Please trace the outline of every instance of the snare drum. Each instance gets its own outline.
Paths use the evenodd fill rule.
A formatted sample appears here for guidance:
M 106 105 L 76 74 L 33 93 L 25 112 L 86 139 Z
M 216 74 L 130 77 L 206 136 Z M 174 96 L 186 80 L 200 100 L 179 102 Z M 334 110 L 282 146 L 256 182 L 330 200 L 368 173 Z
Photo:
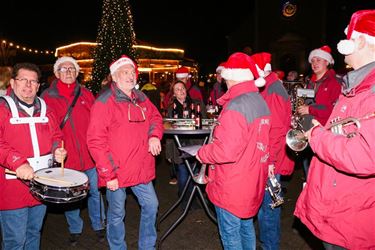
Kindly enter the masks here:
M 35 175 L 38 177 L 44 177 L 47 179 L 39 178 L 34 178 L 30 183 L 30 190 L 33 195 L 40 200 L 53 203 L 70 203 L 81 200 L 87 196 L 88 190 L 88 179 L 87 175 L 81 172 L 75 170 L 69 169 L 64 168 L 64 175 L 62 175 L 62 168 L 45 168 L 35 171 Z M 55 179 L 56 181 L 52 180 Z

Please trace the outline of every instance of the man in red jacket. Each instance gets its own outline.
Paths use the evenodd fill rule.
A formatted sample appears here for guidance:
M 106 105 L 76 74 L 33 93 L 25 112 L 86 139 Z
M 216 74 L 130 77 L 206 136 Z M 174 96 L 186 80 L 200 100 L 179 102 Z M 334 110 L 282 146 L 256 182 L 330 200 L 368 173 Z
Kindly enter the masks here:
M 224 249 L 255 249 L 256 239 L 252 217 L 256 215 L 263 199 L 267 174 L 266 164 L 269 156 L 268 147 L 270 123 L 270 112 L 265 102 L 256 88 L 264 85 L 264 79 L 252 80 L 258 77 L 253 60 L 247 55 L 243 53 L 234 53 L 228 59 L 222 71 L 222 76 L 226 81 L 229 90 L 217 102 L 224 107 L 218 119 L 219 124 L 215 127 L 212 143 L 205 145 L 198 151 L 197 158 L 201 162 L 212 165 L 209 171 L 209 182 L 206 188 L 209 199 L 215 206 L 220 234 Z
M 265 86 L 260 89 L 260 93 L 266 102 L 271 112 L 271 126 L 269 138 L 269 146 L 270 156 L 268 159 L 268 178 L 276 178 L 279 183 L 281 175 L 291 175 L 294 167 L 294 161 L 287 155 L 287 146 L 285 142 L 286 134 L 290 128 L 291 120 L 291 103 L 287 92 L 283 85 L 282 81 L 278 79 L 277 75 L 271 71 L 271 54 L 264 52 L 251 55 L 256 64 L 259 75 L 265 78 L 266 82 Z M 262 204 L 258 214 L 259 234 L 263 249 L 279 249 L 280 239 L 280 226 L 281 206 L 273 207 L 270 206 L 273 202 L 269 192 L 265 192 Z M 272 182 L 269 181 L 268 185 L 272 186 Z
M 311 66 L 313 73 L 306 83 L 306 88 L 314 90 L 315 94 L 314 98 L 307 98 L 304 105 L 299 106 L 297 109 L 298 114 L 303 117 L 303 129 L 306 131 L 312 127 L 311 120 L 314 119 L 318 120 L 323 125 L 325 125 L 339 96 L 341 90 L 341 86 L 332 67 L 334 63 L 334 60 L 332 56 L 330 47 L 326 46 L 321 46 L 323 47 L 315 49 L 310 52 L 308 60 Z M 309 146 L 301 154 L 303 164 L 306 176 L 307 176 L 309 167 L 313 154 Z
M 343 91 L 333 109 L 329 121 L 342 120 L 349 117 L 357 118 L 361 124 L 357 126 L 353 123 L 346 123 L 346 127 L 336 126 L 331 130 L 329 122 L 325 126 L 316 121 L 314 127 L 306 132 L 310 145 L 316 156 L 312 159 L 309 175 L 306 185 L 297 202 L 295 213 L 314 235 L 323 241 L 326 249 L 375 249 L 375 160 L 374 154 L 375 150 L 375 91 L 375 10 L 362 10 L 354 13 L 346 30 L 347 38 L 338 44 L 338 51 L 345 56 L 345 62 L 355 69 L 345 76 Z
M 92 227 L 96 233 L 99 241 L 105 241 L 104 222 L 104 207 L 98 187 L 98 180 L 95 165 L 88 151 L 86 134 L 89 122 L 90 114 L 90 110 L 95 100 L 93 94 L 79 83 L 77 79 L 79 72 L 79 66 L 74 58 L 70 57 L 61 57 L 54 63 L 54 72 L 57 79 L 52 82 L 51 86 L 42 93 L 42 98 L 46 101 L 47 105 L 54 110 L 60 123 L 60 127 L 64 135 L 66 149 L 70 152 L 64 167 L 84 172 L 88 177 L 90 187 L 88 197 L 88 212 Z M 83 230 L 83 221 L 80 215 L 80 209 L 75 206 L 75 209 L 70 209 L 64 212 L 69 226 L 70 238 L 71 245 L 75 246 Z
M 125 212 L 126 188 L 130 188 L 137 197 L 141 208 L 141 216 L 138 249 L 154 249 L 157 237 L 155 225 L 158 208 L 158 202 L 152 182 L 155 177 L 155 156 L 160 154 L 161 148 L 160 142 L 163 132 L 162 117 L 156 108 L 144 93 L 134 88 L 137 82 L 138 71 L 136 63 L 127 56 L 123 56 L 111 64 L 110 69 L 113 81 L 110 88 L 101 94 L 92 107 L 90 122 L 87 134 L 87 142 L 91 153 L 95 161 L 99 177 L 99 185 L 107 188 L 106 196 L 108 201 L 107 224 L 107 238 L 111 249 L 126 249 L 124 220 Z
M 51 109 L 47 107 L 44 101 L 36 96 L 39 87 L 40 71 L 36 65 L 28 63 L 15 64 L 10 82 L 12 90 L 9 96 L 3 96 L 0 101 L 0 227 L 2 235 L 2 249 L 40 249 L 40 233 L 47 207 L 31 195 L 28 185 L 22 181 L 34 179 L 34 171 L 48 167 L 54 158 L 59 163 L 66 157 L 66 150 L 58 147 L 61 143 L 62 137 L 57 118 Z M 16 177 L 5 174 L 5 169 L 16 171 Z

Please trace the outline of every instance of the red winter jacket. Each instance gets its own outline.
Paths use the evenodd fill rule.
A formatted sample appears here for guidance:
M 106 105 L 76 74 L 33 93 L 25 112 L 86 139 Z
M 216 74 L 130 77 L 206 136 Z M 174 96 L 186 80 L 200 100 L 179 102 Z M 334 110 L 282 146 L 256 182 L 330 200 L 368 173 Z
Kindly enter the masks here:
M 374 155 L 375 149 L 375 118 L 360 120 L 361 125 L 356 136 L 350 138 L 332 133 L 330 130 L 319 127 L 314 128 L 309 142 L 312 149 L 316 154 L 311 163 L 308 175 L 307 183 L 298 200 L 296 207 L 295 214 L 310 230 L 313 234 L 324 241 L 349 249 L 375 249 L 375 159 Z M 370 113 L 374 116 L 375 106 L 375 61 L 362 68 L 349 73 L 347 77 L 350 81 L 344 95 L 341 95 L 329 119 L 338 118 L 343 119 L 349 117 L 361 118 Z M 350 125 L 343 128 L 349 132 L 354 129 L 355 125 Z
M 29 126 L 28 124 L 18 124 L 14 125 L 10 124 L 10 119 L 12 115 L 7 103 L 4 99 L 0 98 L 0 186 L 0 210 L 9 210 L 35 206 L 41 203 L 32 196 L 27 185 L 18 179 L 5 179 L 5 168 L 14 171 L 23 164 L 27 162 L 27 158 L 35 157 L 34 155 Z M 38 137 L 38 141 L 40 150 L 40 155 L 52 154 L 62 140 L 62 134 L 59 128 L 59 124 L 53 111 L 48 106 L 46 115 L 49 119 L 48 123 L 37 123 L 35 124 Z M 20 117 L 30 117 L 19 105 L 12 91 L 11 96 L 16 103 Z M 40 117 L 40 102 L 36 101 L 34 117 Z
M 91 112 L 90 122 L 87 134 L 87 141 L 89 149 L 96 163 L 99 176 L 99 186 L 106 186 L 107 182 L 116 178 L 118 179 L 120 187 L 127 187 L 149 182 L 155 178 L 155 162 L 154 157 L 148 150 L 148 142 L 151 137 L 156 137 L 161 139 L 163 134 L 163 127 L 162 118 L 158 110 L 151 102 L 143 92 L 137 90 L 133 90 L 133 98 L 131 99 L 126 95 L 113 83 L 111 87 L 98 97 L 93 106 Z M 140 106 L 142 110 L 137 106 L 134 103 Z M 143 118 L 142 111 L 144 115 L 145 119 Z
M 80 171 L 85 171 L 95 167 L 94 163 L 89 153 L 87 145 L 87 137 L 86 135 L 90 117 L 90 110 L 95 100 L 91 92 L 84 87 L 77 84 L 72 84 L 71 86 L 74 90 L 69 98 L 67 98 L 59 93 L 59 89 L 57 87 L 57 80 L 55 80 L 48 89 L 43 92 L 42 97 L 50 108 L 52 108 L 56 114 L 60 125 L 63 119 L 79 88 L 80 88 L 80 94 L 72 111 L 70 116 L 62 130 L 64 137 L 64 144 L 67 151 L 69 152 L 64 167 Z
M 291 105 L 288 93 L 285 89 L 282 82 L 274 72 L 265 77 L 266 83 L 265 87 L 260 89 L 260 93 L 266 102 L 271 112 L 271 125 L 269 143 L 270 147 L 269 148 L 270 151 L 269 164 L 274 164 L 275 168 L 275 174 L 288 175 L 292 174 L 294 167 L 294 161 L 287 155 L 288 149 L 285 142 L 286 134 L 290 128 L 291 120 Z
M 307 84 L 307 88 L 315 90 L 315 94 L 314 103 L 309 105 L 309 114 L 311 115 L 323 125 L 325 125 L 340 94 L 341 90 L 341 86 L 336 77 L 335 70 L 331 69 L 326 72 L 326 73 L 322 78 L 317 81 L 312 81 L 310 80 Z
M 219 125 L 215 127 L 212 143 L 205 145 L 198 151 L 198 155 L 202 162 L 214 165 L 214 169 L 209 168 L 209 182 L 206 188 L 208 196 L 213 204 L 226 210 L 238 217 L 243 218 L 248 218 L 253 216 L 257 213 L 263 199 L 267 175 L 268 146 L 270 123 L 270 112 L 265 102 L 258 92 L 258 88 L 255 86 L 253 81 L 246 81 L 233 86 L 218 100 L 219 105 L 223 105 L 223 109 L 218 119 Z

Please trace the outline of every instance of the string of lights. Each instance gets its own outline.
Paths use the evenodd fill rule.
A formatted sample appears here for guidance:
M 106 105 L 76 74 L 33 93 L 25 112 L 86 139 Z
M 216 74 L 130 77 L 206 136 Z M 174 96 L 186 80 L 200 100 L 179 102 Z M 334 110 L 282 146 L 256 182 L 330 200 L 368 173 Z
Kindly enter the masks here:
M 1 42 L 1 47 L 12 49 L 10 48 L 16 49 L 23 52 L 28 53 L 39 54 L 51 56 L 51 55 L 53 56 L 54 55 L 54 51 L 50 50 L 46 50 L 31 48 L 27 46 L 22 45 L 18 43 L 14 42 L 4 39 L 2 39 Z

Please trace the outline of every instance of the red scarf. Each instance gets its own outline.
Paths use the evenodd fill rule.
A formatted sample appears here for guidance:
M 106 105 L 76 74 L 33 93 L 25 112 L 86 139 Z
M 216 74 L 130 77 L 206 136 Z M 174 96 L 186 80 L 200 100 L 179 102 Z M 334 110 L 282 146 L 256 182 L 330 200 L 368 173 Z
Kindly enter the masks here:
M 56 86 L 58 90 L 59 94 L 69 99 L 70 98 L 72 97 L 72 93 L 73 93 L 75 88 L 76 82 L 72 83 L 73 84 L 68 84 L 64 83 L 60 80 L 59 79 L 56 85 Z

